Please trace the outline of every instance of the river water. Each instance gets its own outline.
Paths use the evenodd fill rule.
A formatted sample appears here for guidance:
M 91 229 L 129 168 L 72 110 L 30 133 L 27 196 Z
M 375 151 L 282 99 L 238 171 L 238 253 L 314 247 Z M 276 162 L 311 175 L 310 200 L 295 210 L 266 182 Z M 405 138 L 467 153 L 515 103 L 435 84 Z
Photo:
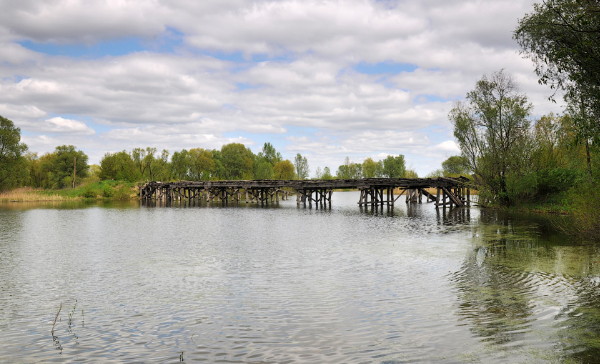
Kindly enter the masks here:
M 408 208 L 400 202 L 392 214 L 359 209 L 355 192 L 335 192 L 331 209 L 298 208 L 294 201 L 284 201 L 275 207 L 142 207 L 136 203 L 113 206 L 50 206 L 0 205 L 0 362 L 84 362 L 373 363 L 438 362 L 444 363 L 597 362 L 600 358 L 600 246 L 578 244 L 553 230 L 552 223 L 523 216 L 509 216 L 476 208 L 437 212 L 430 203 Z

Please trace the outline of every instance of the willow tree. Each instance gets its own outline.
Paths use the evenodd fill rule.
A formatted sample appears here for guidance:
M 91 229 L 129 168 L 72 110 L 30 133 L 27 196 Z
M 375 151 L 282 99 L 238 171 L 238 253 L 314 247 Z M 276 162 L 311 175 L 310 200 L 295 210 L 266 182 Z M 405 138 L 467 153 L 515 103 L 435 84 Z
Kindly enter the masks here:
M 488 197 L 503 204 L 509 204 L 507 189 L 507 178 L 509 174 L 520 174 L 523 169 L 523 163 L 528 152 L 530 137 L 529 129 L 530 123 L 528 118 L 532 107 L 525 95 L 520 94 L 512 78 L 501 70 L 489 76 L 485 75 L 476 84 L 474 90 L 468 92 L 464 102 L 458 102 L 450 112 L 449 118 L 454 125 L 454 134 L 462 151 L 462 155 L 466 158 L 470 168 L 480 178 L 483 185 L 491 193 Z
M 600 49 L 600 3 L 596 0 L 545 0 L 540 3 L 534 4 L 533 11 L 519 20 L 519 24 L 514 33 L 514 37 L 523 50 L 524 55 L 533 60 L 541 83 L 550 85 L 553 89 L 564 89 L 570 98 L 578 101 L 582 98 L 593 104 L 596 117 L 600 117 Z
M 600 144 L 600 71 L 600 4 L 599 0 L 546 0 L 533 5 L 533 11 L 519 20 L 519 24 L 514 33 L 514 37 L 521 47 L 524 55 L 533 61 L 540 83 L 549 85 L 552 89 L 565 91 L 565 98 L 569 105 L 568 111 L 574 120 L 577 133 L 577 141 L 586 147 L 588 173 L 592 174 L 591 157 L 590 149 L 596 144 Z

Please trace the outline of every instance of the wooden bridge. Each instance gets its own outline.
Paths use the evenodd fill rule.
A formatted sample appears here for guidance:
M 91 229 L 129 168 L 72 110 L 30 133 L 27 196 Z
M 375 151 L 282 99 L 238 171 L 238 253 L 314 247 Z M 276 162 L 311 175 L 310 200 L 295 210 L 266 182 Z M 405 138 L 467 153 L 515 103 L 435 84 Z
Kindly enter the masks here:
M 436 208 L 470 206 L 471 192 L 466 178 L 451 178 L 440 177 L 436 178 L 386 178 L 311 180 L 239 180 L 205 181 L 151 182 L 141 186 L 139 192 L 140 199 L 144 202 L 157 202 L 169 205 L 175 202 L 204 203 L 219 202 L 224 205 L 243 201 L 247 203 L 272 204 L 288 198 L 295 191 L 297 204 L 312 207 L 331 207 L 332 194 L 335 189 L 357 189 L 361 192 L 358 204 L 362 207 L 373 207 L 387 206 L 393 208 L 394 204 L 402 195 L 406 195 L 406 203 L 422 203 L 424 198 L 427 202 L 434 202 Z

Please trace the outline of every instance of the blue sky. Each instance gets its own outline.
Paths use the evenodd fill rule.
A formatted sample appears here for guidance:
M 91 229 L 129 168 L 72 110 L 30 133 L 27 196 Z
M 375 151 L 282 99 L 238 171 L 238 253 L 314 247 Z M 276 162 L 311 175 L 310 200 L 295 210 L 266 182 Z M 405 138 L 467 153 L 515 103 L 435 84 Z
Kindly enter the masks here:
M 106 1 L 92 2 L 59 0 L 52 2 L 21 0 L 0 3 L 0 114 L 14 121 L 22 130 L 23 138 L 33 153 L 44 154 L 63 144 L 73 144 L 90 156 L 90 161 L 97 164 L 105 153 L 149 146 L 172 151 L 198 147 L 212 149 L 231 142 L 242 142 L 258 153 L 264 142 L 270 142 L 289 160 L 298 152 L 307 157 L 312 172 L 328 165 L 334 172 L 347 156 L 354 162 L 400 154 L 405 155 L 408 166 L 423 176 L 440 167 L 442 160 L 459 153 L 447 115 L 454 102 L 461 100 L 480 77 L 505 68 L 534 104 L 536 116 L 561 109 L 547 100 L 550 91 L 538 85 L 531 63 L 520 56 L 511 35 L 518 18 L 530 10 L 534 1 L 386 1 L 350 0 L 344 1 L 246 0 L 187 2 Z

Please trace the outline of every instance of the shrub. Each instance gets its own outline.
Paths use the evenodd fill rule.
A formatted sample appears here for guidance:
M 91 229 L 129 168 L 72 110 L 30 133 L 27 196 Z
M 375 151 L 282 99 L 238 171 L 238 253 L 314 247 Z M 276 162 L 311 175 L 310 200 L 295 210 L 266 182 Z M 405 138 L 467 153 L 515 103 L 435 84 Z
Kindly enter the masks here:
M 581 181 L 585 174 L 580 170 L 561 168 L 552 168 L 550 169 L 545 169 L 538 172 L 538 195 L 546 195 L 564 191 L 569 189 Z

